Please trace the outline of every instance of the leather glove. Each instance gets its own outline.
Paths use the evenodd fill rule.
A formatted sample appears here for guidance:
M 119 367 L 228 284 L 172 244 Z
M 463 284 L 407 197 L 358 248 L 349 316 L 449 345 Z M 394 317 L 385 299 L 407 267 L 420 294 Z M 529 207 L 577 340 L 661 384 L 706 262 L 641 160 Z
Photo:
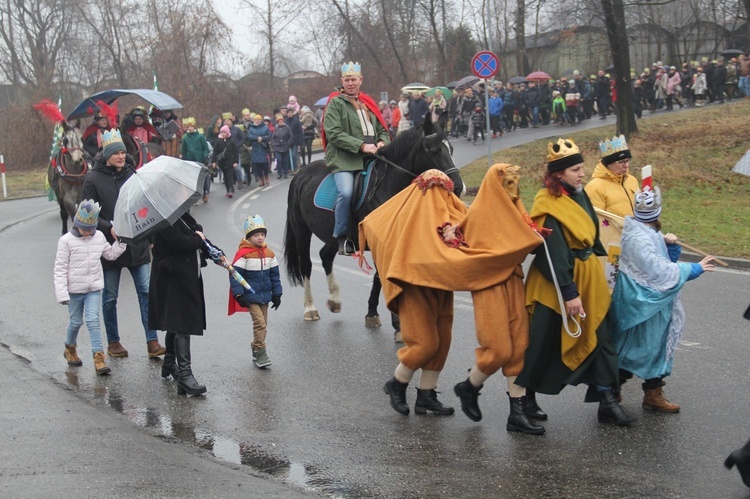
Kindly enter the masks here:
M 235 299 L 239 305 L 245 308 L 247 308 L 250 306 L 250 302 L 247 300 L 245 296 L 241 294 L 234 295 Z
M 272 309 L 278 309 L 281 303 L 281 297 L 279 296 L 273 296 L 272 299 Z

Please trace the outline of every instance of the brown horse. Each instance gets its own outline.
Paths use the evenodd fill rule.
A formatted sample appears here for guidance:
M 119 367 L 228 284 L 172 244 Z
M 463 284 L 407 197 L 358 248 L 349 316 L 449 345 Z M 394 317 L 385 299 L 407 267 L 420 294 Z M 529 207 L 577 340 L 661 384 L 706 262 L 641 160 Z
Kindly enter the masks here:
M 76 214 L 77 206 L 81 199 L 82 185 L 89 168 L 83 146 L 82 134 L 79 128 L 63 120 L 59 123 L 63 128 L 63 133 L 58 146 L 58 153 L 50 162 L 48 167 L 47 176 L 50 187 L 54 192 L 60 208 L 60 215 L 62 222 L 62 234 L 68 233 L 68 219 L 72 220 Z

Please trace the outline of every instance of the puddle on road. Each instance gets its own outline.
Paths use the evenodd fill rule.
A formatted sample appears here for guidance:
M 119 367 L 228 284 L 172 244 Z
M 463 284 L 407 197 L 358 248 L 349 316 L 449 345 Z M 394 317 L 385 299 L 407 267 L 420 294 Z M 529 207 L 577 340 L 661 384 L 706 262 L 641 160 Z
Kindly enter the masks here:
M 211 434 L 202 429 L 174 421 L 167 415 L 161 414 L 155 409 L 128 403 L 120 396 L 102 385 L 94 386 L 94 395 L 114 410 L 141 427 L 155 430 L 165 436 L 175 437 L 212 453 L 216 458 L 239 465 L 243 465 L 276 478 L 288 484 L 319 492 L 334 498 L 364 497 L 370 495 L 323 475 L 322 471 L 311 465 L 302 463 L 296 463 L 267 452 L 257 445 Z M 68 384 L 78 390 L 82 389 L 75 373 L 68 369 L 66 376 Z

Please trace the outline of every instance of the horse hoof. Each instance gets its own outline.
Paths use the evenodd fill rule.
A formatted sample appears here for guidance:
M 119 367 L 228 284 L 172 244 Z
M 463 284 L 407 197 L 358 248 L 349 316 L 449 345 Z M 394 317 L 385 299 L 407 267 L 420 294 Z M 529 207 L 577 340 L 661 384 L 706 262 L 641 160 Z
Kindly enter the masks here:
M 365 319 L 365 326 L 368 328 L 376 328 L 382 326 L 382 323 L 380 318 L 378 314 L 373 316 L 366 316 Z
M 321 319 L 317 310 L 312 310 L 310 311 L 306 311 L 304 315 L 304 319 L 307 321 L 316 321 Z
M 341 311 L 341 303 L 339 302 L 335 302 L 331 300 L 328 300 L 327 305 L 328 309 L 333 313 L 340 313 Z

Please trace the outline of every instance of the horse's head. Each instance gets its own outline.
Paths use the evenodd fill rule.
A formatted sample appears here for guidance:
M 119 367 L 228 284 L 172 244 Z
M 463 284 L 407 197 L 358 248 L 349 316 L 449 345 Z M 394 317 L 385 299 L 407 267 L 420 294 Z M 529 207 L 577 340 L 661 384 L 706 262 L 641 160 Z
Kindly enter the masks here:
M 70 164 L 76 166 L 80 166 L 84 160 L 85 153 L 83 146 L 82 134 L 79 127 L 76 126 L 67 122 L 62 122 L 63 134 L 61 140 L 61 147 L 70 158 Z
M 438 124 L 433 123 L 428 112 L 424 122 L 417 130 L 421 129 L 421 148 L 415 148 L 415 156 L 412 164 L 419 168 L 421 173 L 431 168 L 435 168 L 444 172 L 450 177 L 454 184 L 454 193 L 459 197 L 465 193 L 465 186 L 461 178 L 460 173 L 452 158 L 453 148 L 448 139 L 445 130 Z

